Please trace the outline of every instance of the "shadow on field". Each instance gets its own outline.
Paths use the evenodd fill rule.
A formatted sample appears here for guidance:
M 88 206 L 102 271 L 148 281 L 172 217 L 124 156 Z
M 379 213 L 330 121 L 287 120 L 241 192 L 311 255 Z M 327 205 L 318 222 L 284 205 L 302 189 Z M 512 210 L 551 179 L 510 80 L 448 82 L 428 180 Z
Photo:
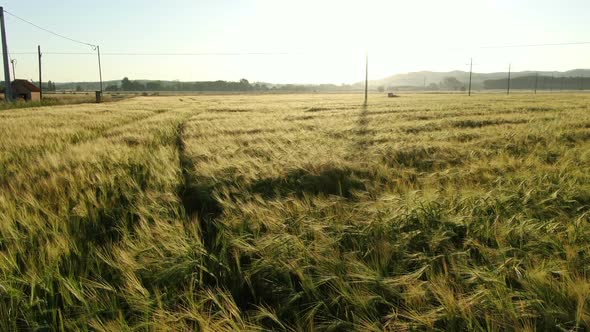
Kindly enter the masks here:
M 182 193 L 181 198 L 184 209 L 188 216 L 193 216 L 198 215 L 202 219 L 207 219 L 209 220 L 217 218 L 222 213 L 222 209 L 219 203 L 214 197 L 214 191 L 215 187 L 213 183 L 197 184 L 193 182 L 186 182 L 181 191 Z
M 207 181 L 193 178 L 189 170 L 194 168 L 193 161 L 187 157 L 183 140 L 184 124 L 180 124 L 177 129 L 177 139 L 176 143 L 179 154 L 179 160 L 183 178 L 183 183 L 177 192 L 189 221 L 192 220 L 198 220 L 202 234 L 203 242 L 208 251 L 211 252 L 216 240 L 218 232 L 215 221 L 223 212 L 221 206 L 214 196 L 214 183 L 211 181 Z
M 365 191 L 365 182 L 370 180 L 370 175 L 365 172 L 344 168 L 327 167 L 316 173 L 301 169 L 292 170 L 283 176 L 279 177 L 262 179 L 255 182 L 250 186 L 249 191 L 254 193 L 258 193 L 267 198 L 271 198 L 279 196 L 284 196 L 292 194 L 299 196 L 306 194 L 314 194 L 335 195 L 347 198 L 353 198 L 353 193 L 359 191 Z
M 433 146 L 409 145 L 401 148 L 393 148 L 386 150 L 381 159 L 384 164 L 394 168 L 412 168 L 420 172 L 430 172 L 451 167 L 456 167 L 465 163 L 470 158 L 474 158 L 468 153 L 456 148 Z
M 356 122 L 355 135 L 355 151 L 361 158 L 365 153 L 366 149 L 370 144 L 370 139 L 367 137 L 374 132 L 369 129 L 369 123 L 370 121 L 368 116 L 369 114 L 367 105 L 363 105 L 359 114 Z

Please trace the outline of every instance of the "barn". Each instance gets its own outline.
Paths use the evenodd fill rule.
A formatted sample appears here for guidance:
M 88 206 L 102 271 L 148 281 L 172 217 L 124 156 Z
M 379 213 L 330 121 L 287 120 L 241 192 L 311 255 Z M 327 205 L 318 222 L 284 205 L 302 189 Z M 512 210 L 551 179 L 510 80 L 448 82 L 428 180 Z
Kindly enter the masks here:
M 26 101 L 41 101 L 41 91 L 39 87 L 29 81 L 21 79 L 15 79 L 12 83 L 13 94 L 16 99 L 22 99 Z
M 26 80 L 22 79 L 15 79 L 11 84 L 13 97 L 17 100 L 32 101 L 41 101 L 41 91 L 39 87 L 32 83 Z

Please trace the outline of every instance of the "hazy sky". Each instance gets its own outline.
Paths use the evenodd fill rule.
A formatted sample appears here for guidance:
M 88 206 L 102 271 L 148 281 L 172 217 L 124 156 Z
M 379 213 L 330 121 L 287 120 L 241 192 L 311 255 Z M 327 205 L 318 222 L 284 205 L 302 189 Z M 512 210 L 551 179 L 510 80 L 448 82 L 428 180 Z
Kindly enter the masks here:
M 362 80 L 364 76 L 364 54 L 367 49 L 370 57 L 370 78 L 377 79 L 397 73 L 422 70 L 468 70 L 469 57 L 474 57 L 474 72 L 506 71 L 510 62 L 514 70 L 564 70 L 590 67 L 590 45 L 493 49 L 480 47 L 492 46 L 576 42 L 590 42 L 590 0 L 584 0 L 480 0 L 345 1 L 299 0 L 295 1 L 265 0 L 236 1 L 224 0 L 209 1 L 167 0 L 40 1 L 6 0 L 2 3 L 6 10 L 41 26 L 72 38 L 101 45 L 104 80 L 119 79 L 125 76 L 135 79 L 195 80 L 238 80 L 246 77 L 249 81 L 315 83 L 349 83 Z M 37 79 L 37 54 L 21 54 L 36 51 L 39 44 L 44 52 L 92 52 L 91 48 L 58 38 L 6 15 L 9 50 L 16 61 L 17 78 Z M 96 55 L 69 55 L 45 54 L 43 58 L 44 80 L 63 81 L 98 81 Z M 274 54 L 177 56 L 167 55 L 114 55 L 108 53 L 257 53 L 262 52 Z

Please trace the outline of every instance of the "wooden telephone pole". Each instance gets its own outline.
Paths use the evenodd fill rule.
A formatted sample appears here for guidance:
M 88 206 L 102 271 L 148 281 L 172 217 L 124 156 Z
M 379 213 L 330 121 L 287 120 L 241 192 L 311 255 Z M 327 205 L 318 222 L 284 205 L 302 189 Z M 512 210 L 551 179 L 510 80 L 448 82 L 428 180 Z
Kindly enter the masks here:
M 42 101 L 43 97 L 42 78 L 42 66 L 41 59 L 42 55 L 40 47 L 40 45 L 38 45 L 38 54 L 39 80 L 40 98 Z
M 511 72 L 511 64 L 509 64 L 508 78 L 507 83 L 507 95 L 511 94 L 510 93 L 510 88 Z
M 470 68 L 469 81 L 468 96 L 471 96 L 472 80 L 472 68 L 473 62 L 471 57 L 470 64 Z
M 3 7 L 0 6 L 0 30 L 2 42 L 3 54 L 4 80 L 5 78 L 5 101 L 7 102 L 12 101 L 12 92 L 10 75 L 9 68 L 9 62 L 7 44 L 5 24 L 4 11 Z
M 364 99 L 364 106 L 367 106 L 368 102 L 368 51 L 366 54 L 366 69 L 365 82 Z
M 96 48 L 97 48 L 98 61 L 99 69 L 100 88 L 100 90 L 102 96 L 103 89 L 102 74 L 101 63 L 100 48 L 97 44 Z

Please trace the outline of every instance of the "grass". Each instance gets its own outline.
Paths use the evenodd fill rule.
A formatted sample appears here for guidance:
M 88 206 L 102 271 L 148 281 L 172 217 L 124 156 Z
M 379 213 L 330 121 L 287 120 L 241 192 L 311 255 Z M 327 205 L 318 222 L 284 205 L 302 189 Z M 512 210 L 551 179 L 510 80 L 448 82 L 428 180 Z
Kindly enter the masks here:
M 362 107 L 358 95 L 302 95 L 142 97 L 105 104 L 71 105 L 0 111 L 0 289 L 0 330 L 152 331 L 157 330 L 233 331 L 238 330 L 320 331 L 477 330 L 588 330 L 590 321 L 590 96 L 580 94 L 499 96 L 408 95 L 393 99 L 373 95 L 369 107 Z
M 5 103 L 3 98 L 0 98 L 0 111 L 11 109 L 31 108 L 53 106 L 78 104 L 95 103 L 96 101 L 94 92 L 80 93 L 81 92 L 68 94 L 52 92 L 45 92 L 42 101 L 23 101 L 22 99 L 15 102 Z M 131 95 L 119 95 L 107 94 L 103 95 L 102 102 L 109 102 L 132 97 Z

